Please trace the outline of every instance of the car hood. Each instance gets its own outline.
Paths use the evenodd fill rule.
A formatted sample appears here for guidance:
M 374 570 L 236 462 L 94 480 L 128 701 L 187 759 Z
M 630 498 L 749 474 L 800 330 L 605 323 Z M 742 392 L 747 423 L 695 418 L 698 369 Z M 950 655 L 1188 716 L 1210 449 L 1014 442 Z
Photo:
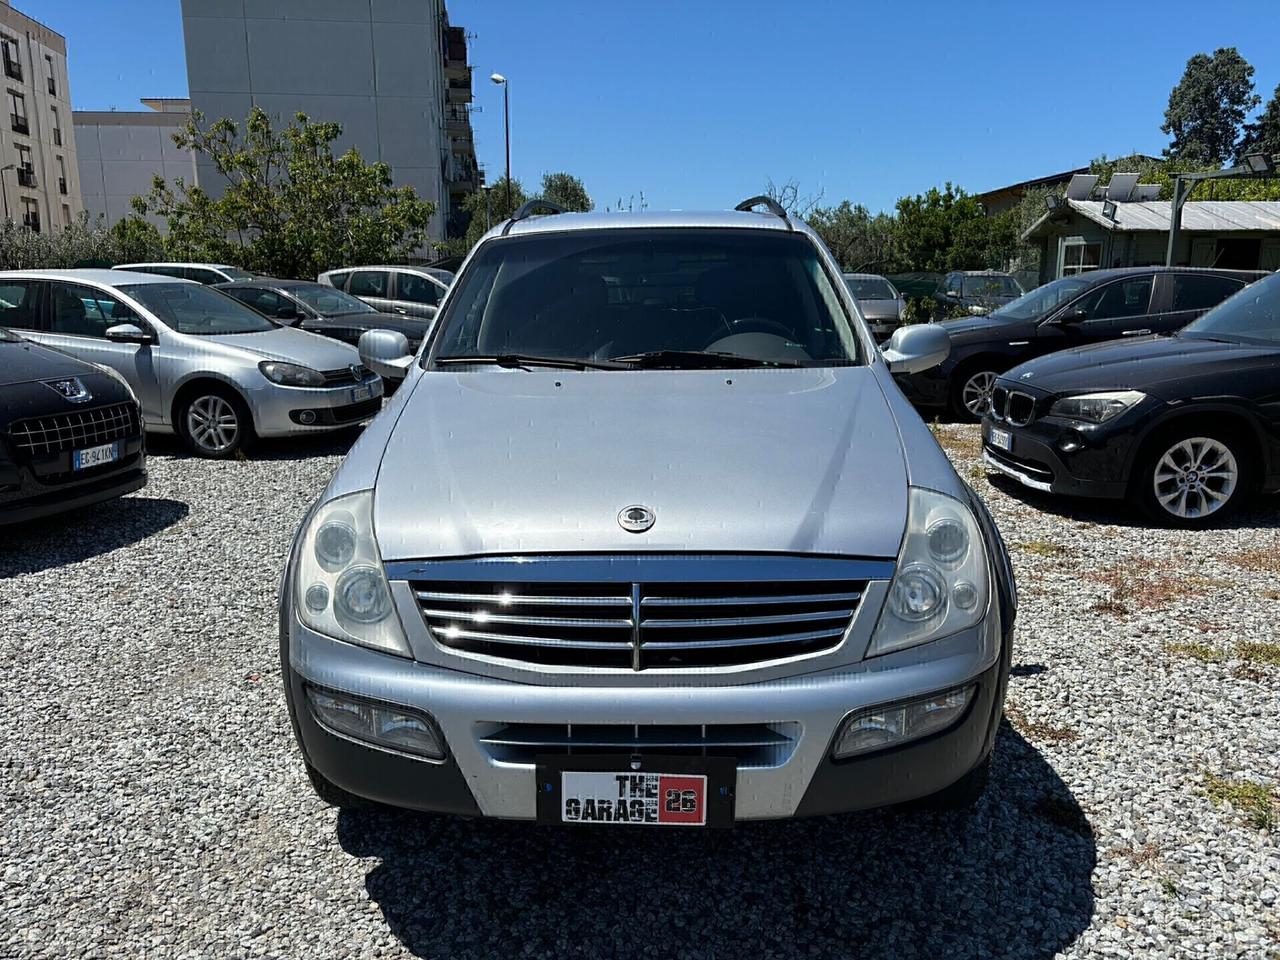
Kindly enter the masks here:
M 1108 342 L 1084 346 L 1058 352 L 1024 363 L 1005 374 L 1005 380 L 1034 387 L 1054 394 L 1090 390 L 1133 389 L 1159 395 L 1191 376 L 1220 370 L 1226 376 L 1246 361 L 1277 354 L 1277 348 L 1214 341 L 1191 337 L 1150 336 L 1138 339 Z
M 100 369 L 54 349 L 23 339 L 16 341 L 0 341 L 0 387 L 25 382 L 100 373 Z
M 1000 338 L 1034 330 L 1035 321 L 1021 321 L 1007 320 L 989 315 L 980 315 L 939 321 L 938 325 L 947 330 L 953 344 L 989 339 L 993 337 Z
M 832 369 L 606 372 L 517 371 L 429 372 L 420 377 L 385 447 L 376 482 L 375 527 L 384 560 L 489 554 L 659 551 L 816 553 L 895 558 L 907 519 L 907 473 L 896 423 L 870 367 Z M 642 535 L 626 532 L 617 521 L 622 507 L 643 504 L 656 513 L 656 524 Z
M 304 365 L 316 370 L 333 370 L 360 363 L 358 352 L 353 347 L 330 338 L 289 327 L 281 327 L 267 331 L 245 334 L 218 335 L 207 338 L 267 360 L 280 360 Z

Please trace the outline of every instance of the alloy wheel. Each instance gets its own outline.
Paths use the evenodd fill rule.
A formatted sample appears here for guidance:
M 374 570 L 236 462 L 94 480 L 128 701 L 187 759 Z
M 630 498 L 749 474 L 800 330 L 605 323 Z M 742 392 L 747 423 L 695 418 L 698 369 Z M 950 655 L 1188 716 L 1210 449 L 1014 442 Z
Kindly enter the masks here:
M 197 446 L 203 451 L 213 454 L 224 453 L 235 445 L 240 433 L 239 417 L 233 405 L 226 398 L 216 395 L 206 395 L 195 399 L 188 408 L 186 419 L 187 432 Z
M 986 414 L 990 406 L 990 400 L 992 389 L 997 378 L 997 374 L 992 371 L 980 371 L 970 376 L 963 385 L 961 395 L 961 401 L 966 410 L 974 417 L 980 419 Z
M 1192 437 L 1180 441 L 1168 449 L 1156 462 L 1152 477 L 1155 499 L 1166 512 L 1181 519 L 1199 519 L 1215 513 L 1230 500 L 1239 482 L 1239 465 L 1232 451 L 1219 440 L 1203 437 Z

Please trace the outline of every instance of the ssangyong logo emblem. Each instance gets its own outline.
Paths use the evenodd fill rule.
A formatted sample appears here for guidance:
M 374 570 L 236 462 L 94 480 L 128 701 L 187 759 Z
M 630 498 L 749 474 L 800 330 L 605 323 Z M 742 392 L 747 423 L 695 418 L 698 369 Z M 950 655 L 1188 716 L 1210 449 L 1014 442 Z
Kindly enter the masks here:
M 636 504 L 624 507 L 618 514 L 618 522 L 621 527 L 629 532 L 638 533 L 644 532 L 651 528 L 656 520 L 656 516 L 652 510 L 642 505 Z
M 43 382 L 65 399 L 74 403 L 81 403 L 90 400 L 92 395 L 78 378 L 74 377 Z

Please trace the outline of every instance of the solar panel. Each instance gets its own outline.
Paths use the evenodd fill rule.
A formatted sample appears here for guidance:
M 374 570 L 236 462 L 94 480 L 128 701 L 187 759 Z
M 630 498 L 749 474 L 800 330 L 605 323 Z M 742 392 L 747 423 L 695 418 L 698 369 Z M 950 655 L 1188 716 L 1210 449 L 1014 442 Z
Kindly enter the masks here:
M 1139 202 L 1146 201 L 1158 201 L 1161 188 L 1159 184 L 1139 184 L 1134 187 L 1132 199 Z
M 1098 175 L 1086 174 L 1076 174 L 1071 177 L 1066 190 L 1066 198 L 1073 200 L 1085 200 L 1089 199 L 1093 189 L 1099 179 Z
M 1114 173 L 1106 189 L 1106 198 L 1116 202 L 1124 202 L 1129 200 L 1140 176 L 1138 173 Z

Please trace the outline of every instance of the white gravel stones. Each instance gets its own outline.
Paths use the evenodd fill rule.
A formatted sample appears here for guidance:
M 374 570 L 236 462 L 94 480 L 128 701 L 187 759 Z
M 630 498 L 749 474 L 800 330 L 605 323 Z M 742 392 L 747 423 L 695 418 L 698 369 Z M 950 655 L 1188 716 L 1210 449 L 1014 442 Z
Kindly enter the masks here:
M 0 797 L 0 957 L 806 956 L 909 957 L 1267 957 L 1280 948 L 1280 859 L 1275 836 L 1205 796 L 1206 773 L 1274 785 L 1280 778 L 1280 667 L 1244 663 L 1234 654 L 1242 641 L 1273 641 L 1280 607 L 1280 564 L 1238 559 L 1251 551 L 1280 551 L 1274 500 L 1246 513 L 1231 529 L 1193 534 L 1128 525 L 1127 511 L 1035 500 L 972 474 L 1012 549 L 1022 591 L 1010 698 L 1017 726 L 1002 731 L 990 791 L 971 815 L 882 814 L 742 826 L 730 832 L 693 835 L 564 831 L 394 813 L 335 813 L 313 798 L 294 748 L 280 688 L 274 592 L 293 528 L 339 461 L 344 442 L 268 445 L 246 462 L 204 463 L 157 444 L 150 485 L 140 496 L 0 535 Z M 964 476 L 976 465 L 976 427 L 941 428 Z

